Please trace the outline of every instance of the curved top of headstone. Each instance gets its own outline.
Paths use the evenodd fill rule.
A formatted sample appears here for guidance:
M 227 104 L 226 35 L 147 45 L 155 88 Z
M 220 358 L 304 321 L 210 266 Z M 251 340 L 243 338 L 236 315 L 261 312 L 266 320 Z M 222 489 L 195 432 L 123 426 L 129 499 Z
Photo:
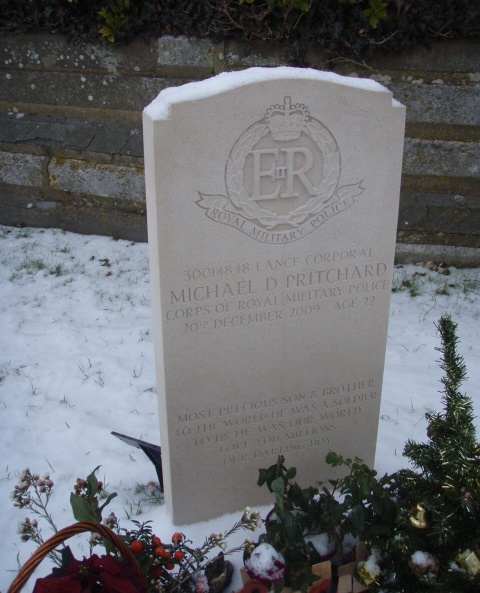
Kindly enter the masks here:
M 165 89 L 145 108 L 144 112 L 153 120 L 169 119 L 171 104 L 196 101 L 236 89 L 242 86 L 276 80 L 291 80 L 328 82 L 365 91 L 390 93 L 390 91 L 376 81 L 344 76 L 334 73 L 309 69 L 289 67 L 265 68 L 258 67 L 234 72 L 225 72 L 211 78 Z M 397 106 L 398 102 L 392 99 L 392 104 Z

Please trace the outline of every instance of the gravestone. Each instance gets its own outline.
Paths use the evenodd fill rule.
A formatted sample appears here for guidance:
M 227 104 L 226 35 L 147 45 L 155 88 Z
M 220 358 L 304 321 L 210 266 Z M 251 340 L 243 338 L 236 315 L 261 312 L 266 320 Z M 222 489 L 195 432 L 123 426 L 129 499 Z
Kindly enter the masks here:
M 297 466 L 300 483 L 306 485 L 335 475 L 324 461 L 328 450 L 374 462 L 386 341 L 397 222 L 405 111 L 380 84 L 311 70 L 255 68 L 165 90 L 144 111 L 144 125 L 148 220 L 161 438 L 166 500 L 175 524 L 191 523 L 272 500 L 266 488 L 256 486 L 258 469 L 274 464 L 281 453 L 289 466 Z

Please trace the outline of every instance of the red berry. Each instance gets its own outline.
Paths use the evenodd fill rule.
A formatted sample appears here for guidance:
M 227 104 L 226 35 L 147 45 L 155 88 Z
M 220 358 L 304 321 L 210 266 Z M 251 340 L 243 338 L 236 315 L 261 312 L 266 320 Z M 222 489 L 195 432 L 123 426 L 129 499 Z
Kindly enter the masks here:
M 177 550 L 174 554 L 174 556 L 175 560 L 181 562 L 179 561 L 183 560 L 185 555 L 183 551 Z
M 164 547 L 162 546 L 157 546 L 159 547 L 155 548 L 154 553 L 155 555 L 160 557 L 165 558 L 165 557 L 167 553 Z
M 173 570 L 175 567 L 176 566 L 172 563 L 167 563 L 169 564 L 165 564 L 167 565 L 165 566 L 167 570 Z
M 132 552 L 136 553 L 140 553 L 143 549 L 143 545 L 142 542 L 138 541 L 133 541 L 131 545 L 131 548 Z
M 155 536 L 152 539 L 152 547 L 156 548 L 156 547 L 160 546 L 162 542 L 161 541 L 159 537 Z
M 183 535 L 182 534 L 177 532 L 178 533 L 174 533 L 172 537 L 172 542 L 176 543 L 180 543 L 183 539 Z

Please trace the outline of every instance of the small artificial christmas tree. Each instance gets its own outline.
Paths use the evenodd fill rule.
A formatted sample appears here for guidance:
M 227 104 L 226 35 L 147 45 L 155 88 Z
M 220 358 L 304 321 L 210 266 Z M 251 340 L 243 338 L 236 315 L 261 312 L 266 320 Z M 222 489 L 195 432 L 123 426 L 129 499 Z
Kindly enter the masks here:
M 457 352 L 456 325 L 449 316 L 441 317 L 438 327 L 443 345 L 438 349 L 442 354 L 441 367 L 445 373 L 442 382 L 445 390 L 442 398 L 444 413 L 426 414 L 429 425 L 427 430 L 428 442 L 423 444 L 407 441 L 403 454 L 413 463 L 415 470 L 402 470 L 397 473 L 393 485 L 400 509 L 395 530 L 387 537 L 377 537 L 368 542 L 372 550 L 371 561 L 359 571 L 360 577 L 375 591 L 402 593 L 440 592 L 445 593 L 480 593 L 480 447 L 476 439 L 472 401 L 458 390 L 467 373 L 463 359 Z

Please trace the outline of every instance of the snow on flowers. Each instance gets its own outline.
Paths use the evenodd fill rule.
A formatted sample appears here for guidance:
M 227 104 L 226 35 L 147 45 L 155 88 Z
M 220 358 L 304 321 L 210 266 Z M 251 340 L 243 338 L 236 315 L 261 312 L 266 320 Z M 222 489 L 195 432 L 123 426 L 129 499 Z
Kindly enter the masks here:
M 284 578 L 286 571 L 286 565 L 285 558 L 271 545 L 267 543 L 261 543 L 253 550 L 250 556 L 245 562 L 245 567 L 250 577 L 263 583 L 274 582 L 278 581 Z

